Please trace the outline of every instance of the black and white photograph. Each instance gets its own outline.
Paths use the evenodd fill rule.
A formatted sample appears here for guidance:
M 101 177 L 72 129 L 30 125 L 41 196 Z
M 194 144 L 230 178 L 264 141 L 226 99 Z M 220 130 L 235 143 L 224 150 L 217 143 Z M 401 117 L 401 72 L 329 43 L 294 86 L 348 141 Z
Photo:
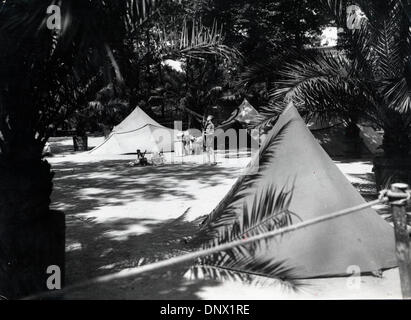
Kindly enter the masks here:
M 106 300 L 163 301 L 149 310 L 154 316 L 166 319 L 210 318 L 221 315 L 257 319 L 258 301 L 311 300 L 411 300 L 411 0 L 0 0 L 0 306 L 11 300 Z

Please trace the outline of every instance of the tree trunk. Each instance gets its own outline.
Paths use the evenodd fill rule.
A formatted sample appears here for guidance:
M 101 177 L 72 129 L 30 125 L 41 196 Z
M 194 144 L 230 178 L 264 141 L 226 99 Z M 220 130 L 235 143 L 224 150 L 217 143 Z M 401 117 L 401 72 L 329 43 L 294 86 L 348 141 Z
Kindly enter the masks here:
M 0 159 L 0 222 L 9 221 L 16 223 L 32 221 L 43 218 L 48 212 L 50 203 L 50 197 L 52 190 L 52 180 L 53 174 L 50 166 L 48 162 L 40 159 L 36 160 L 34 159 L 22 161 L 14 158 L 8 159 Z
M 52 266 L 56 266 L 60 269 L 60 274 L 56 274 L 61 285 L 64 286 L 65 258 L 65 218 L 63 213 L 55 211 L 54 212 L 48 211 L 43 218 L 29 222 L 15 223 L 11 222 L 0 224 L 0 295 L 8 299 L 19 299 L 52 289 L 47 287 L 47 279 L 52 275 L 48 273 L 48 267 Z
M 85 134 L 81 135 L 82 136 L 77 135 L 73 136 L 73 145 L 74 151 L 88 151 L 88 136 Z
M 408 135 L 409 134 L 407 129 L 403 129 L 400 125 L 384 129 L 383 143 L 382 147 L 384 151 L 384 155 L 388 158 L 405 158 L 409 156 L 411 148 L 411 141 Z
M 374 158 L 373 163 L 373 169 L 375 176 L 376 185 L 378 191 L 389 187 L 390 184 L 399 182 L 404 183 L 411 184 L 411 157 L 399 158 L 392 158 L 383 156 L 379 156 Z
M 21 298 L 47 289 L 46 285 L 47 273 L 47 267 L 51 265 L 58 265 L 64 275 L 64 216 L 55 212 L 50 212 L 49 208 L 53 174 L 48 162 L 40 159 L 38 152 L 31 156 L 29 147 L 19 157 L 3 154 L 0 159 L 0 295 L 10 299 Z
M 362 147 L 363 146 L 362 139 L 360 135 L 360 130 L 356 123 L 350 121 L 345 129 L 345 140 L 346 148 L 345 153 L 346 155 L 351 157 L 358 158 L 362 156 L 364 151 Z
M 411 184 L 411 157 L 410 153 L 411 147 L 411 142 L 408 130 L 401 121 L 395 122 L 393 121 L 390 126 L 385 127 L 382 147 L 384 151 L 384 155 L 375 158 L 373 171 L 375 172 L 375 177 L 378 191 L 379 190 L 383 189 L 392 183 L 399 182 Z

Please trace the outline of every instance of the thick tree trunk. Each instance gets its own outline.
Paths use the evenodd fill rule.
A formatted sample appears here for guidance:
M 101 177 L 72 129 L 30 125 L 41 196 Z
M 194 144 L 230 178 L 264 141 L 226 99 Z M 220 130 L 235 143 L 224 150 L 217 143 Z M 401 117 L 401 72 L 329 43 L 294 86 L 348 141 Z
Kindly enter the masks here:
M 47 272 L 47 266 L 57 265 L 62 273 L 62 282 L 64 274 L 64 247 L 65 239 L 64 214 L 49 211 L 53 175 L 48 162 L 40 159 L 35 160 L 36 156 L 30 157 L 30 150 L 26 149 L 27 153 L 18 157 L 14 156 L 1 155 L 0 160 L 0 295 L 10 299 L 21 298 L 47 289 L 46 280 L 50 276 Z
M 364 149 L 363 151 L 362 145 L 363 147 L 362 139 L 360 135 L 360 130 L 356 123 L 354 122 L 349 122 L 345 130 L 345 138 L 346 148 L 345 153 L 346 155 L 351 157 L 358 158 L 362 156 Z
M 391 125 L 384 128 L 384 134 L 382 147 L 384 151 L 384 155 L 375 158 L 373 171 L 375 172 L 375 177 L 378 190 L 383 189 L 392 183 L 399 182 L 411 184 L 411 140 L 409 134 L 409 129 L 405 126 L 399 117 L 397 117 L 397 122 L 392 121 Z
M 48 212 L 50 203 L 50 197 L 52 190 L 52 179 L 53 175 L 49 163 L 44 160 L 33 160 L 20 161 L 14 158 L 8 159 L 0 159 L 0 222 L 6 221 L 16 223 L 32 221 L 43 218 Z
M 61 286 L 64 286 L 65 258 L 65 218 L 63 212 L 52 211 L 48 211 L 46 215 L 40 219 L 29 222 L 23 222 L 15 223 L 11 222 L 0 224 L 0 295 L 8 299 L 17 299 L 22 298 L 53 289 L 47 286 L 47 280 L 52 274 L 48 273 L 49 266 L 57 266 L 61 273 L 52 275 L 60 278 L 55 281 L 61 281 Z
M 400 128 L 402 126 L 397 126 L 399 127 L 385 128 L 384 132 L 383 143 L 382 147 L 384 151 L 384 155 L 388 158 L 407 158 L 410 154 L 411 146 L 411 142 L 408 130 Z
M 73 136 L 73 147 L 74 151 L 88 151 L 88 136 L 85 134 L 80 136 L 78 135 Z
M 381 190 L 389 187 L 390 184 L 399 182 L 404 183 L 411 184 L 411 157 L 396 158 L 392 158 L 383 156 L 379 156 L 373 159 L 373 170 L 375 174 L 375 178 L 377 190 Z

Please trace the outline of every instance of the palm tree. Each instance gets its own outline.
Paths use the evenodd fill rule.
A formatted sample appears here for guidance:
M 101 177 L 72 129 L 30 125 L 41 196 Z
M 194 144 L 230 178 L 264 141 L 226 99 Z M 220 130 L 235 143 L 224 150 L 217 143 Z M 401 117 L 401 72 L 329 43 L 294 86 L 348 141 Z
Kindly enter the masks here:
M 221 86 L 225 79 L 224 74 L 228 66 L 241 57 L 240 53 L 235 49 L 220 45 L 222 33 L 215 20 L 210 28 L 204 26 L 201 21 L 194 20 L 190 21 L 185 20 L 181 29 L 167 31 L 158 27 L 157 35 L 158 59 L 161 61 L 172 60 L 180 62 L 183 67 L 181 73 L 164 66 L 159 73 L 160 80 L 157 87 L 152 90 L 149 100 L 150 104 L 162 105 L 164 110 L 165 104 L 176 107 L 188 116 L 189 127 L 193 118 L 200 123 L 209 106 L 215 106 L 222 95 L 223 88 Z M 215 53 L 217 45 L 219 50 Z
M 279 73 L 280 78 L 275 84 L 275 88 L 271 94 L 271 109 L 278 111 L 285 101 L 291 100 L 305 113 L 322 117 L 339 117 L 354 123 L 365 121 L 385 130 L 382 147 L 385 159 L 395 159 L 400 166 L 403 159 L 408 157 L 411 149 L 411 39 L 410 24 L 404 9 L 405 1 L 393 0 L 363 1 L 359 0 L 355 3 L 362 9 L 364 16 L 358 29 L 346 29 L 337 52 L 310 51 L 286 64 Z M 343 26 L 347 18 L 346 9 L 351 2 L 342 0 L 326 0 L 327 4 L 334 15 L 339 26 Z
M 86 103 L 86 106 L 74 110 L 70 117 L 64 122 L 71 128 L 75 129 L 75 134 L 73 137 L 73 141 L 74 151 L 88 151 L 88 131 L 103 131 L 106 138 L 114 126 L 122 121 L 126 117 L 130 110 L 128 101 L 120 96 L 119 93 L 123 90 L 116 87 L 115 83 L 110 83 L 101 89 L 100 89 L 90 102 Z M 97 90 L 95 87 L 93 93 Z
M 149 4 L 149 1 L 112 3 L 88 1 L 25 1 L 3 1 L 0 7 L 0 35 L 3 47 L 1 51 L 1 124 L 0 129 L 1 135 L 0 144 L 2 173 L 9 172 L 6 176 L 2 176 L 3 185 L 9 185 L 0 197 L 0 219 L 26 220 L 40 217 L 48 212 L 49 198 L 51 190 L 51 177 L 49 164 L 41 158 L 42 148 L 50 133 L 49 126 L 62 110 L 66 113 L 71 112 L 79 102 L 77 98 L 83 94 L 77 89 L 86 87 L 91 77 L 87 74 L 94 74 L 99 59 L 113 60 L 110 45 L 125 32 L 125 20 L 134 14 L 129 5 Z M 62 30 L 51 30 L 47 28 L 47 8 L 53 4 L 58 4 L 61 9 Z M 23 202 L 20 197 L 23 184 L 26 190 Z M 112 65 L 106 68 L 116 70 L 114 60 Z M 144 17 L 138 14 L 134 19 Z
M 156 1 L 150 0 L 109 2 L 84 0 L 70 1 L 21 0 L 17 1 L 4 0 L 0 4 L 0 39 L 2 47 L 0 51 L 0 206 L 0 294 L 12 299 L 46 289 L 47 265 L 58 264 L 64 270 L 64 218 L 51 213 L 49 209 L 53 173 L 48 162 L 41 157 L 43 147 L 58 120 L 64 119 L 76 109 L 87 104 L 85 91 L 92 85 L 101 65 L 105 66 L 106 74 L 114 73 L 117 80 L 122 80 L 113 53 L 112 48 L 130 27 L 135 28 L 153 12 Z M 51 5 L 58 6 L 61 14 L 54 17 L 62 22 L 50 28 L 48 10 Z
M 90 90 L 95 92 L 96 78 L 102 72 L 107 82 L 123 83 L 121 71 L 116 59 L 116 49 L 121 49 L 126 35 L 136 33 L 147 18 L 156 13 L 156 9 L 163 1 L 147 0 L 108 1 L 76 0 L 19 0 L 13 1 L 5 0 L 0 3 L 0 104 L 0 295 L 14 298 L 40 290 L 46 289 L 45 266 L 58 263 L 53 259 L 54 251 L 64 252 L 64 217 L 60 227 L 48 221 L 54 218 L 49 209 L 53 175 L 49 163 L 41 157 L 43 146 L 58 123 L 69 117 L 74 111 L 88 106 Z M 52 4 L 58 7 L 61 14 L 54 17 L 60 18 L 61 24 L 50 24 L 48 10 Z M 215 41 L 215 52 L 219 51 L 220 41 Z M 58 244 L 50 236 L 59 237 Z M 190 49 L 198 49 L 195 43 Z M 53 232 L 59 235 L 49 235 Z
M 90 126 L 92 124 L 103 129 L 105 136 L 107 137 L 112 128 L 123 120 L 129 111 L 129 104 L 127 100 L 119 96 L 117 92 L 122 90 L 116 89 L 115 84 L 110 83 L 97 92 L 95 99 L 89 103 L 87 108 L 84 110 L 83 115 L 88 118 L 86 125 Z

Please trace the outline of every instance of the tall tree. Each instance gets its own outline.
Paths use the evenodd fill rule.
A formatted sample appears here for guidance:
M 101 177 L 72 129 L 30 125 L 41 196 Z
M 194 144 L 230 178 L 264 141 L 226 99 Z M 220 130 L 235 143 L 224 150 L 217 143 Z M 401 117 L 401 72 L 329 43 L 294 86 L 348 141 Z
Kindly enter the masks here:
M 38 242 L 42 235 L 30 237 L 9 237 L 16 230 L 20 230 L 24 223 L 28 231 L 33 231 L 34 225 L 51 217 L 49 209 L 53 174 L 49 164 L 42 156 L 43 146 L 59 121 L 66 119 L 76 110 L 87 108 L 92 97 L 106 84 L 113 83 L 121 92 L 126 84 L 118 57 L 129 49 L 129 57 L 139 49 L 139 39 L 125 46 L 125 42 L 135 36 L 141 35 L 142 26 L 163 1 L 147 0 L 107 1 L 81 0 L 14 0 L 5 0 L 0 3 L 0 110 L 0 226 L 0 289 L 2 295 L 15 297 L 34 290 L 25 280 L 34 276 L 25 274 L 23 269 L 44 273 L 35 266 L 35 271 L 28 266 L 39 262 L 41 244 L 35 248 L 29 243 L 33 237 Z M 216 32 L 212 37 L 194 37 L 171 49 L 189 54 L 200 54 L 205 50 L 207 54 L 226 52 Z M 21 242 L 13 245 L 9 242 L 17 239 Z M 147 51 L 148 57 L 153 52 Z M 47 249 L 42 254 L 47 256 Z M 8 233 L 2 232 L 4 228 Z

